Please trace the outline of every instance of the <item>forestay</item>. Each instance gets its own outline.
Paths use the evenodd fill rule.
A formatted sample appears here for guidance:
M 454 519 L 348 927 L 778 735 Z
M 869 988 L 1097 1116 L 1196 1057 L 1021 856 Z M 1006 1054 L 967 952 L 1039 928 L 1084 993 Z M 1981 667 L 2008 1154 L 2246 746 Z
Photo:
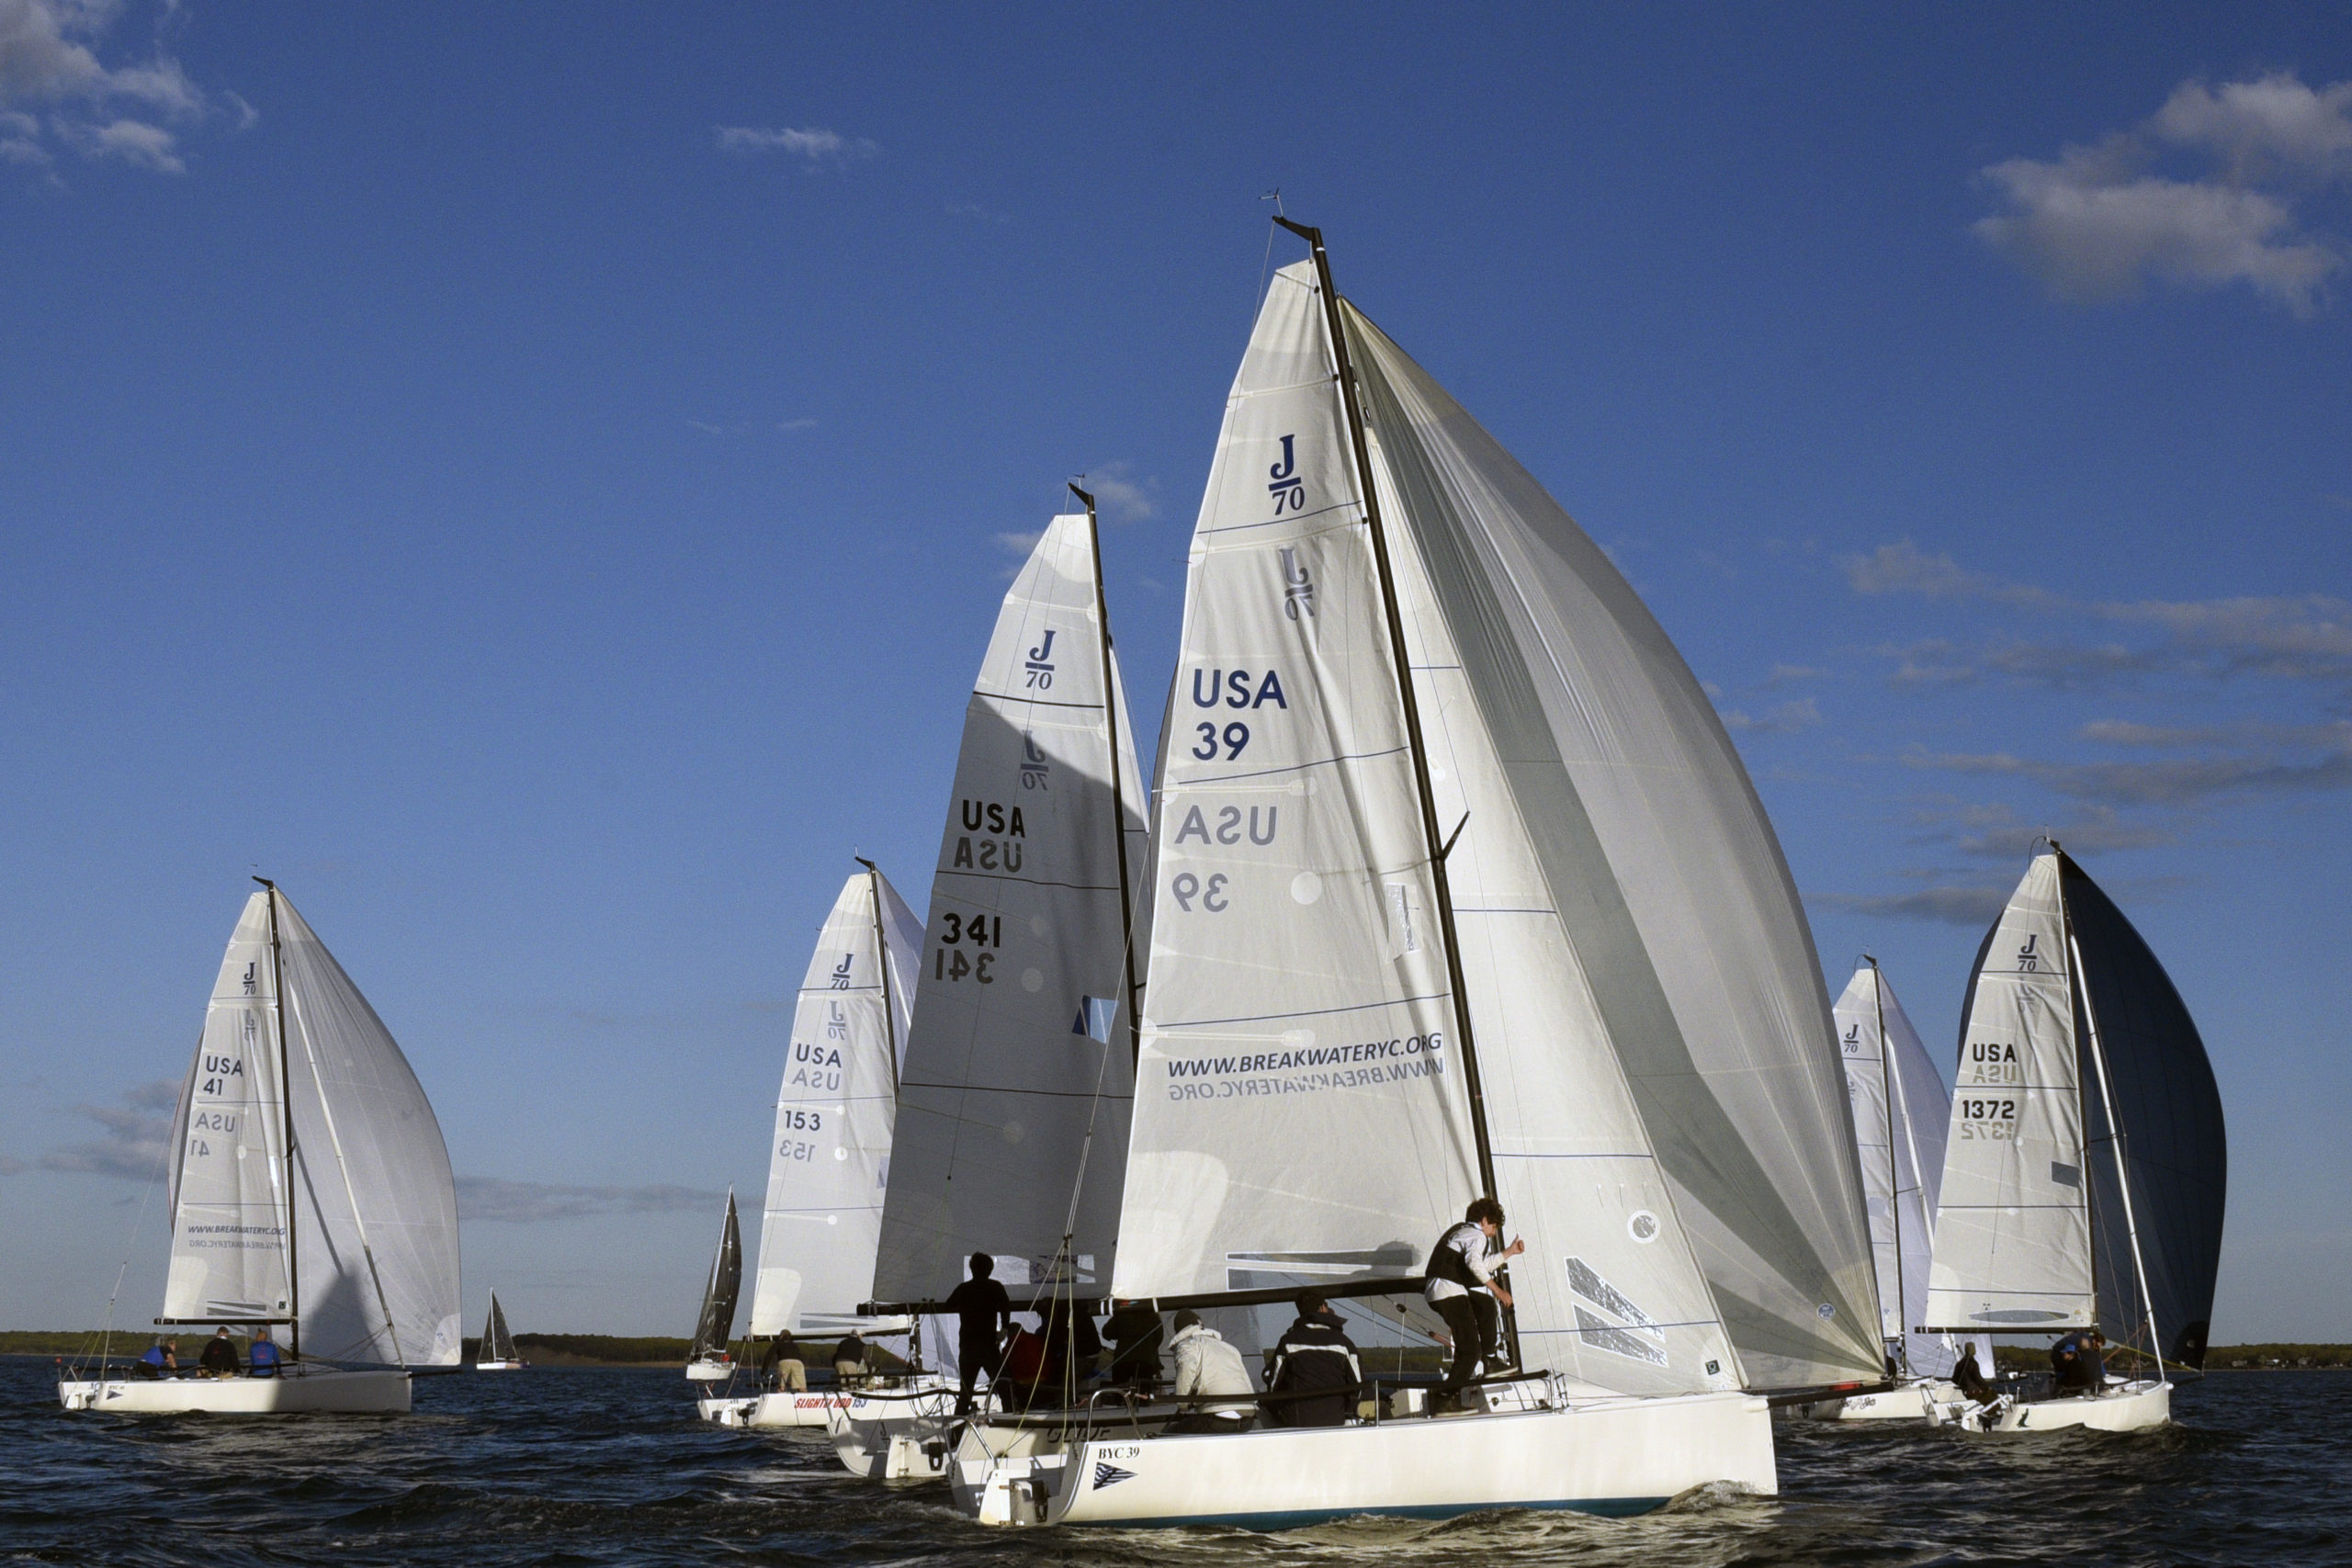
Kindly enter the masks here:
M 899 1101 L 899 1128 L 875 1283 L 877 1300 L 939 1300 L 955 1288 L 972 1252 L 1028 1259 L 1033 1282 L 1075 1284 L 1081 1295 L 1104 1293 L 1114 1240 L 1133 1074 L 1127 943 L 1145 863 L 1145 822 L 1130 725 L 1107 645 L 1091 518 L 1071 513 L 1052 519 L 1005 596 L 971 694 L 933 888 L 925 956 Z M 1067 1270 L 1053 1273 L 1091 1125 L 1093 1133 Z
M 163 1316 L 186 1323 L 207 1318 L 287 1320 L 294 1304 L 288 1269 L 288 1209 L 285 1186 L 285 1096 L 280 1074 L 276 970 L 271 949 L 268 893 L 257 892 L 249 899 L 223 957 L 175 1119 L 175 1160 L 171 1168 L 172 1244 Z
M 1191 551 L 1176 684 L 1154 813 L 1154 927 L 1114 1294 L 1123 1298 L 1213 1292 L 1279 1280 L 1417 1273 L 1429 1246 L 1479 1190 L 1434 888 L 1387 624 L 1311 266 L 1277 274 L 1234 384 Z
M 1915 1375 L 1948 1375 L 1957 1357 L 1949 1337 L 1923 1333 L 1933 1243 L 1931 1224 L 1940 1183 L 1950 1109 L 1950 1095 L 1899 1001 L 1874 963 L 1859 966 L 1833 1009 L 1851 1098 L 1860 1172 L 1868 1211 L 1881 1309 L 1882 1338 L 1904 1340 L 1905 1364 Z
M 1522 1332 L 1582 1331 L 1598 1303 L 1588 1274 L 1660 1322 L 1685 1322 L 1688 1348 L 1645 1373 L 1671 1387 L 1735 1371 L 1727 1359 L 1700 1351 L 1715 1320 L 1726 1326 L 1747 1386 L 1811 1386 L 1879 1372 L 1876 1297 L 1849 1111 L 1810 931 L 1770 822 L 1712 705 L 1662 629 L 1605 557 L 1524 469 L 1374 325 L 1342 301 L 1350 342 L 1403 580 L 1426 575 L 1429 632 L 1412 632 L 1442 829 L 1470 817 L 1450 864 L 1500 1195 L 1546 1271 L 1516 1265 Z M 1621 1354 L 1583 1358 L 1579 1371 L 1612 1387 L 1642 1386 Z M 1683 1283 L 1685 1249 L 1697 1258 L 1708 1292 Z
M 887 879 L 870 868 L 847 878 L 823 927 L 799 991 L 777 1101 L 750 1333 L 763 1338 L 788 1329 L 829 1332 L 861 1322 L 856 1308 L 871 1298 L 885 1189 L 892 1158 L 897 1081 L 910 1021 L 923 930 Z
M 2089 1325 L 2094 1306 L 2080 1061 L 2059 858 L 2054 850 L 2037 855 L 1979 951 L 1970 985 L 1937 1219 L 1926 1324 L 1946 1329 L 2010 1331 Z

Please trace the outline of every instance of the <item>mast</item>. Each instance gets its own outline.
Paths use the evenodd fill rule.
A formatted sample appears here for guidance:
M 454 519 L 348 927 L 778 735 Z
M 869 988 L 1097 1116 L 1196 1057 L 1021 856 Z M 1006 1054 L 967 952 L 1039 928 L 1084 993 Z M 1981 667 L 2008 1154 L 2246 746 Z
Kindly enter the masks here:
M 294 1139 L 291 1119 L 291 1078 L 286 1035 L 286 1011 L 277 892 L 274 882 L 257 875 L 253 877 L 267 893 L 274 1010 L 276 1014 L 281 1101 L 281 1133 L 283 1183 L 286 1224 L 285 1240 L 288 1297 L 288 1352 L 293 1359 L 300 1360 L 300 1305 L 296 1246 Z
M 866 868 L 874 912 L 874 925 L 884 1008 L 886 1034 L 886 1055 L 889 1066 L 894 1098 L 898 1090 L 899 1071 L 895 1032 L 895 1017 L 891 996 L 889 952 L 884 924 L 881 888 L 876 863 L 854 855 L 857 863 Z
M 1897 1312 L 1897 1364 L 1903 1373 L 1908 1374 L 1906 1313 L 1902 1251 L 1901 1192 L 1895 1157 L 1894 1069 L 1885 1026 L 1883 976 L 1873 955 L 1864 954 L 1872 973 L 1872 990 L 1883 1077 L 1883 1096 L 1886 1110 L 1890 1211 L 1894 1244 L 1894 1280 Z
M 2165 1374 L 2159 1329 L 2154 1316 L 2154 1302 L 2147 1281 L 2132 1200 L 2128 1160 L 2113 1102 L 2113 1094 L 2080 951 L 2064 900 L 2062 857 L 2061 909 L 2066 924 L 2066 938 L 2073 968 L 2073 983 L 2082 1002 L 2094 1066 L 2101 1089 L 2102 1106 L 2114 1160 L 2136 1281 L 2142 1296 L 2143 1314 L 2149 1329 L 2151 1352 L 2156 1363 L 2160 1382 Z M 2094 1241 L 2092 1255 L 2096 1260 L 2098 1250 Z M 2096 1287 L 2093 1299 L 2096 1317 Z
M 1140 1044 L 1139 983 L 1136 976 L 1132 922 L 1133 908 L 1129 863 L 1126 846 L 1119 723 L 1121 704 L 1114 675 L 1114 657 L 1101 558 L 1095 496 L 1071 482 L 1068 488 L 1085 504 L 1092 557 L 1095 597 L 1101 637 L 1104 707 L 1109 742 L 1109 759 L 1114 794 L 1114 835 L 1119 877 L 1123 948 L 1123 974 L 1132 1061 L 1139 1065 Z
M 1386 619 L 1434 888 L 1461 1051 L 1482 1195 L 1495 1198 L 1497 1184 L 1464 976 L 1461 964 L 1446 861 L 1453 840 L 1441 837 L 1408 647 L 1370 460 L 1365 425 L 1348 350 L 1340 304 L 1320 230 L 1275 216 L 1272 221 L 1309 243 L 1322 294 L 1328 329 Z M 1514 1309 L 1504 1309 L 1502 1319 L 1511 1361 L 1519 1361 Z

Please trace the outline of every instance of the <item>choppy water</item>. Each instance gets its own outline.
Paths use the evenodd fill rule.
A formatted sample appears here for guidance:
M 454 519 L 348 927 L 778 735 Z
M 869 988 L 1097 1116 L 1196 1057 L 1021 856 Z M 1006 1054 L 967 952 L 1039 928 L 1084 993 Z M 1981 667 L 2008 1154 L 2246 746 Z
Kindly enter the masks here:
M 950 1512 L 944 1487 L 853 1483 L 816 1435 L 731 1433 L 694 1420 L 684 1383 L 673 1371 L 548 1371 L 422 1381 L 409 1417 L 137 1418 L 61 1413 L 46 1362 L 0 1359 L 0 1559 L 120 1564 L 1098 1564 L 1114 1568 L 1358 1568 L 1572 1562 L 1595 1568 L 1803 1563 L 2352 1564 L 2352 1373 L 2222 1374 L 2177 1392 L 2176 1428 L 2143 1436 L 2064 1433 L 1995 1441 L 1916 1427 L 1871 1430 L 1792 1421 L 1779 1427 L 1781 1495 L 1774 1499 L 1692 1495 L 1644 1518 L 1618 1521 L 1554 1514 L 1484 1514 L 1439 1524 L 1359 1520 L 1275 1535 L 1209 1528 L 1148 1532 L 980 1529 Z

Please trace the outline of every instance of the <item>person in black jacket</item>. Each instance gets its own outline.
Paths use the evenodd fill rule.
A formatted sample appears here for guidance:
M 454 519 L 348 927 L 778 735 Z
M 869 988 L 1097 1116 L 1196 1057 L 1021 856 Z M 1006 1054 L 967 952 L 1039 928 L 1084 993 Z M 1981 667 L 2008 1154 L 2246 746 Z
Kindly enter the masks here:
M 956 1415 L 970 1414 L 978 1377 L 985 1371 L 993 1382 L 1000 1365 L 1005 1332 L 1014 1326 L 1012 1303 L 1004 1286 L 992 1279 L 994 1265 L 992 1256 L 976 1251 L 968 1259 L 970 1277 L 959 1283 L 940 1305 L 958 1318 L 960 1385 Z
M 1320 1294 L 1310 1291 L 1297 1296 L 1298 1318 L 1284 1334 L 1276 1350 L 1269 1393 L 1302 1396 L 1268 1401 L 1263 1407 L 1270 1424 L 1295 1427 L 1342 1426 L 1354 1411 L 1363 1387 L 1362 1369 L 1356 1350 L 1339 1318 Z
M 1102 1335 L 1115 1348 L 1109 1370 L 1110 1380 L 1146 1393 L 1155 1393 L 1161 1379 L 1160 1353 L 1165 1340 L 1161 1318 L 1148 1302 L 1131 1302 L 1119 1305 L 1103 1326 Z
M 1498 1309 L 1513 1305 L 1507 1287 L 1498 1276 L 1510 1258 L 1524 1252 L 1524 1242 L 1516 1239 L 1505 1249 L 1498 1239 L 1506 1217 L 1498 1201 L 1483 1196 L 1468 1205 L 1464 1222 L 1449 1228 L 1433 1246 L 1426 1269 L 1425 1298 L 1444 1320 L 1453 1347 L 1451 1365 L 1436 1393 L 1440 1407 L 1451 1406 L 1483 1365 L 1489 1375 L 1499 1370 Z
M 207 1343 L 199 1358 L 199 1366 L 206 1374 L 215 1378 L 228 1378 L 237 1376 L 243 1368 L 243 1358 L 230 1337 L 229 1329 L 224 1325 L 219 1327 L 213 1339 Z

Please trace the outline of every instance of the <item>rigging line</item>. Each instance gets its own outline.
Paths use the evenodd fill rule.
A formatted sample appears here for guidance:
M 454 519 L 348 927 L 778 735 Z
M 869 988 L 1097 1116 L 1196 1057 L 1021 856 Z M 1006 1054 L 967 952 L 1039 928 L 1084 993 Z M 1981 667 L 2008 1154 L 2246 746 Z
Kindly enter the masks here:
M 162 1178 L 166 1161 L 173 1152 L 175 1142 L 166 1142 L 159 1150 L 153 1168 L 142 1190 L 140 1205 L 126 1238 L 125 1254 L 119 1267 L 118 1276 L 108 1298 L 100 1333 L 99 1377 L 102 1382 L 110 1349 L 111 1321 L 132 1253 L 156 1184 Z M 197 1065 L 191 1062 L 191 1076 Z M 200 1052 L 202 1036 L 200 1032 L 198 1048 Z
M 1904 1374 L 1909 1374 L 1907 1334 L 1904 1331 L 1909 1315 L 1905 1300 L 1905 1284 L 1903 1265 L 1902 1235 L 1902 1196 L 1895 1159 L 1895 1095 L 1892 1054 L 1886 1030 L 1883 976 L 1874 957 L 1869 959 L 1872 980 L 1872 994 L 1876 1020 L 1883 1096 L 1886 1115 L 1890 1222 L 1894 1243 L 1896 1321 L 1896 1360 Z M 1882 1342 L 1884 1337 L 1883 1301 L 1882 1304 Z
M 304 1043 L 305 1055 L 318 1095 L 321 1111 L 328 1132 L 369 1274 L 376 1292 L 395 1365 L 408 1366 L 400 1347 L 398 1332 L 372 1249 L 322 1074 L 307 1026 L 299 1018 L 299 1008 L 288 992 L 280 996 L 281 1031 L 286 1011 L 292 1011 Z M 287 1098 L 290 1112 L 290 1083 Z

